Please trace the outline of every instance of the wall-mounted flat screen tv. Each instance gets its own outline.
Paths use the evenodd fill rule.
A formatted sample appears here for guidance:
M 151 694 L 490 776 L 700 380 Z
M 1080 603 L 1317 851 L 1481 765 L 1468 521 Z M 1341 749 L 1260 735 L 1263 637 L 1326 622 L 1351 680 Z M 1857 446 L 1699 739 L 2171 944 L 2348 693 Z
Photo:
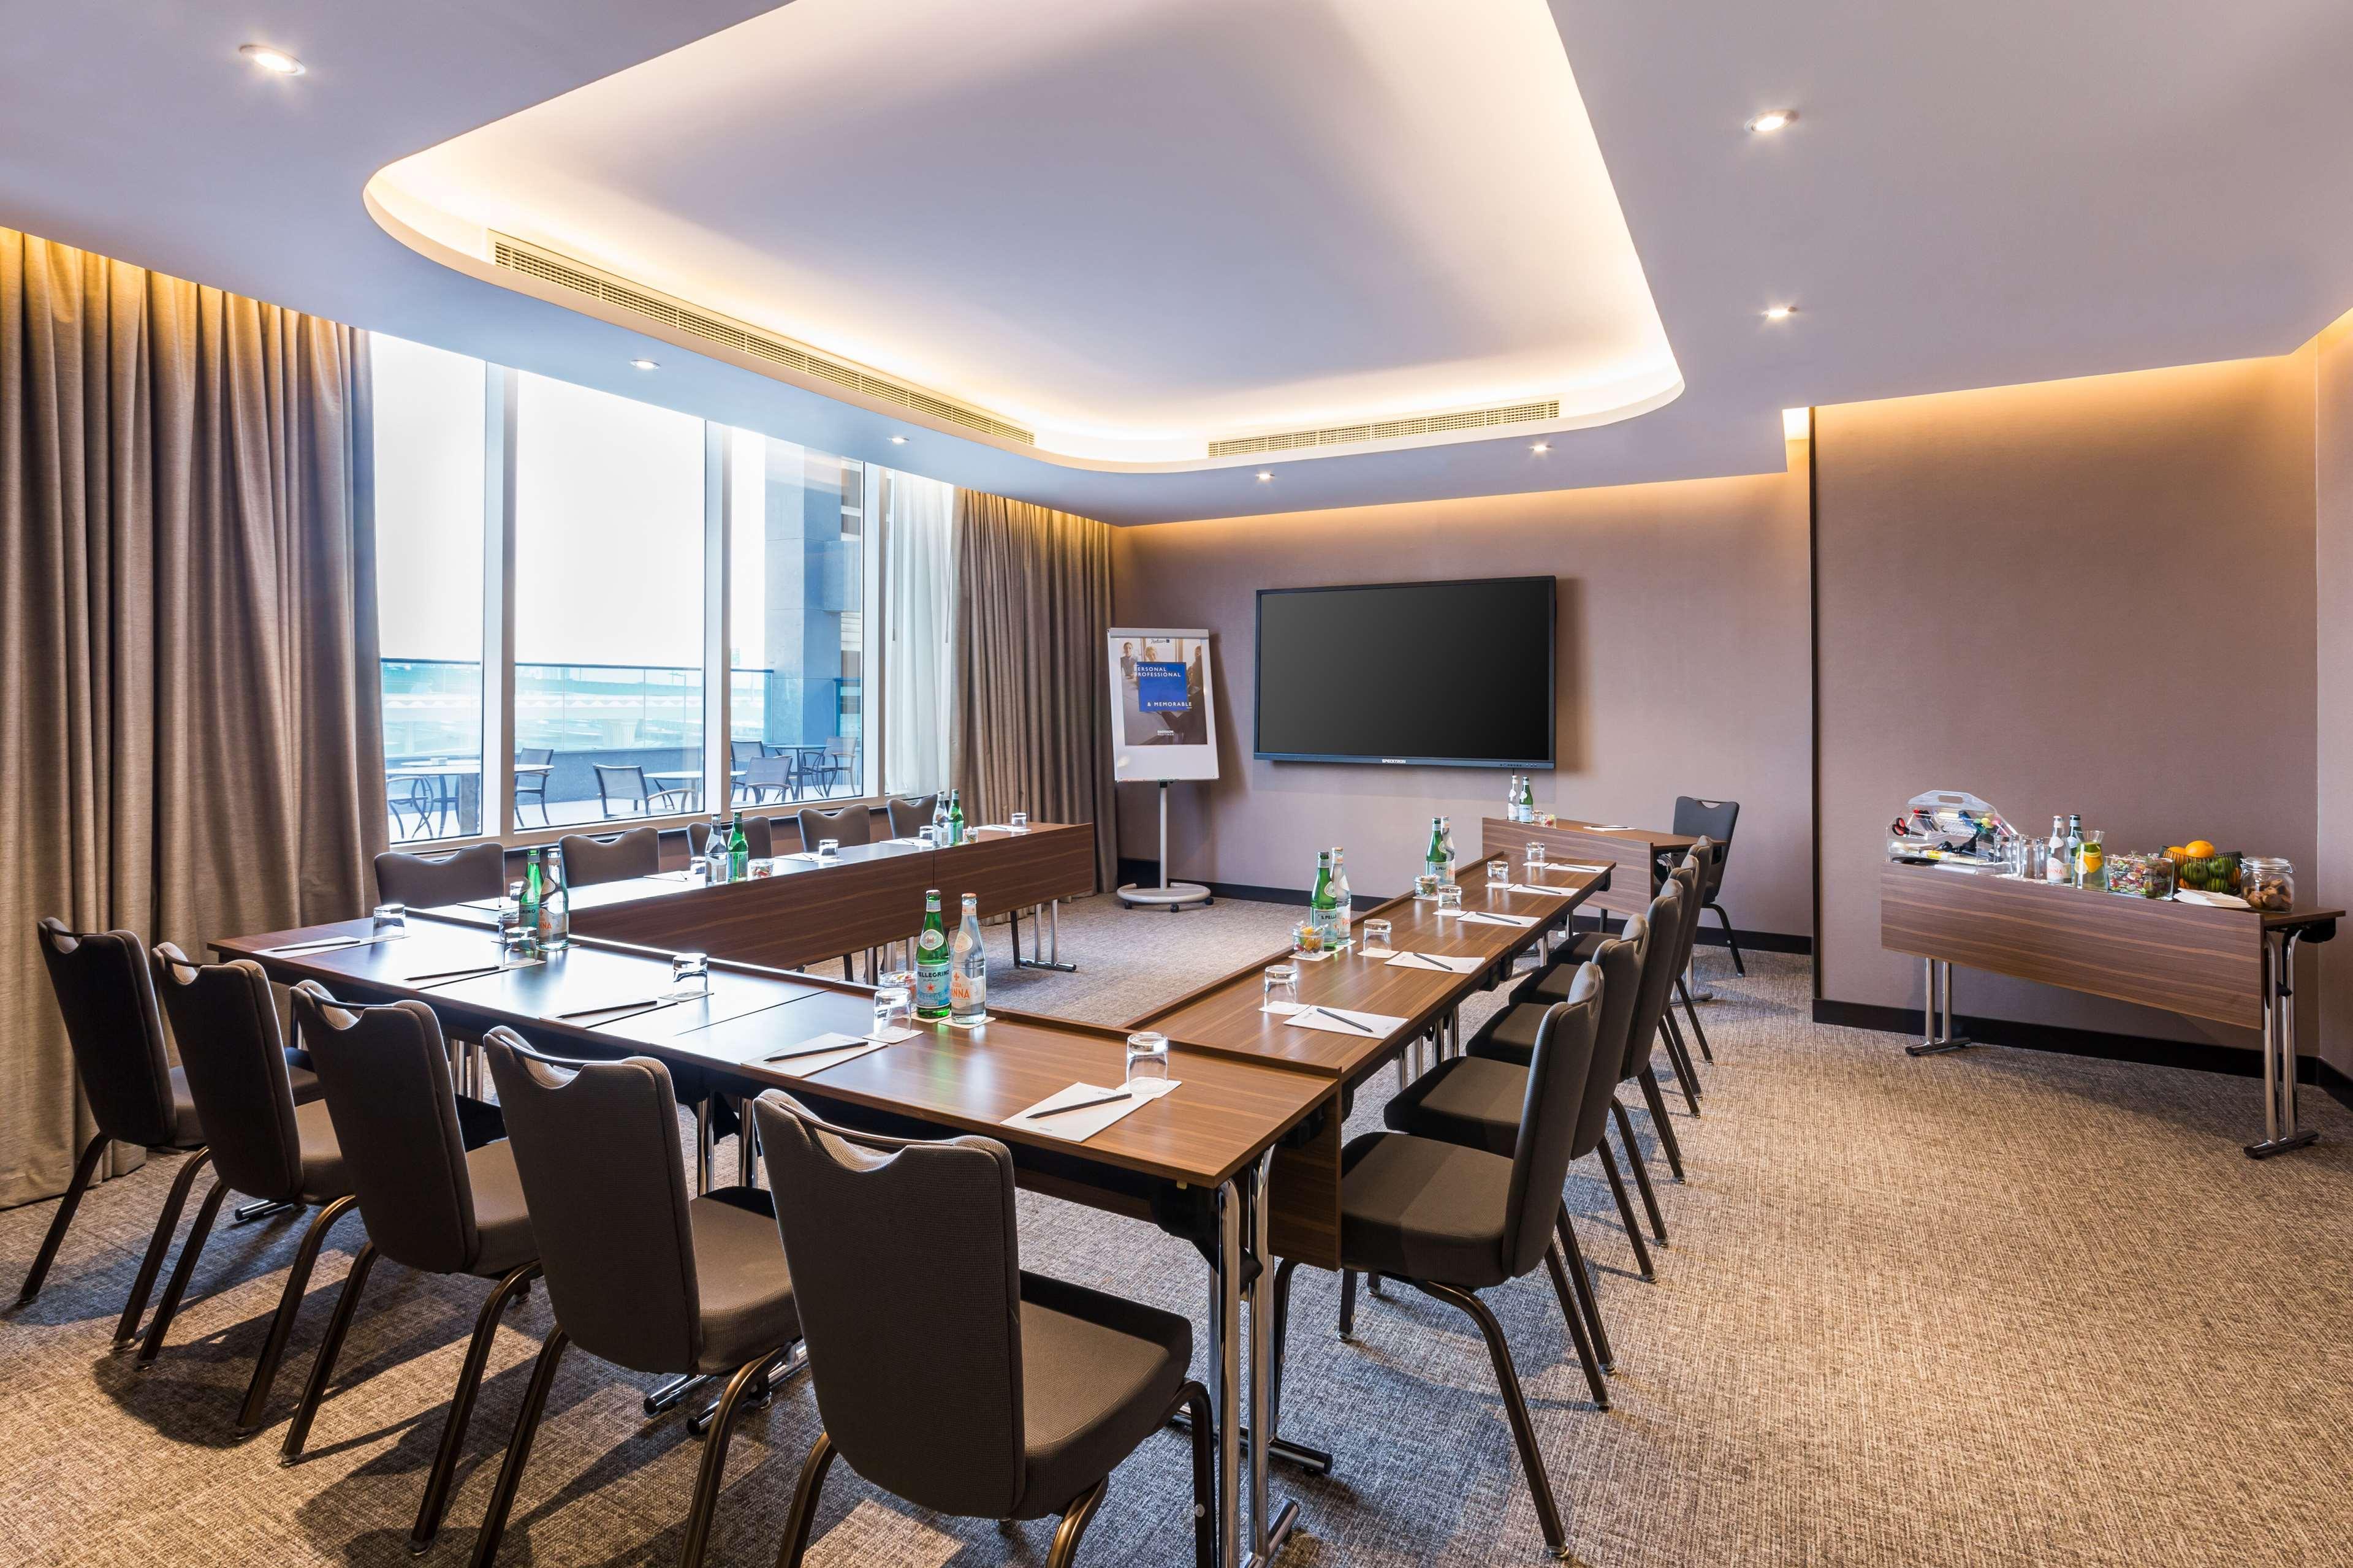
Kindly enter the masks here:
M 1255 756 L 1274 760 L 1543 768 L 1555 763 L 1556 580 L 1548 576 L 1261 590 L 1257 595 Z

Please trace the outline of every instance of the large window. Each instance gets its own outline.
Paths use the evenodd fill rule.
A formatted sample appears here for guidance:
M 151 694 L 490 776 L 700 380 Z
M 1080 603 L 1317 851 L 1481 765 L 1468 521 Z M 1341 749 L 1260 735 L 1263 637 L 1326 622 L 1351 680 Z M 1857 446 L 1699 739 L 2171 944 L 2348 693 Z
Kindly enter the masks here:
M 387 798 L 395 839 L 406 842 L 540 832 L 731 809 L 790 810 L 802 800 L 857 798 L 872 791 L 878 773 L 869 629 L 879 584 L 871 496 L 884 471 L 760 433 L 717 426 L 654 405 L 379 336 L 374 338 Z
M 537 376 L 519 377 L 516 466 L 515 772 L 525 824 L 578 822 L 694 810 L 702 807 L 704 457 L 702 423 L 688 416 Z
M 403 840 L 479 835 L 482 826 L 484 572 L 486 366 L 480 361 L 379 335 L 372 342 L 378 598 L 388 815 L 394 838 Z

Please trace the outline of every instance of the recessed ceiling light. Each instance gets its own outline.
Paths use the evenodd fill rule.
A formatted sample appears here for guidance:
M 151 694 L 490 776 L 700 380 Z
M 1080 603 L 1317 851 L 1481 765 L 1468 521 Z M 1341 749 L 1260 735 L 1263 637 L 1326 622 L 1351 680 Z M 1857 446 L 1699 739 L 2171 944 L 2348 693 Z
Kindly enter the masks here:
M 890 438 L 891 444 L 901 445 L 907 444 L 908 438 L 905 435 L 892 435 Z
M 258 67 L 270 73 L 291 77 L 304 74 L 306 68 L 298 58 L 285 52 L 265 45 L 248 43 L 240 47 L 239 53 Z
M 1782 414 L 1785 439 L 1791 440 L 1807 439 L 1810 434 L 1810 409 L 1807 407 L 1784 408 Z
M 640 357 L 631 359 L 628 363 L 632 367 L 640 371 L 651 371 L 659 368 L 659 362 L 649 358 Z
M 1548 443 L 1540 441 L 1533 444 L 1530 448 L 1532 453 L 1540 455 L 1549 452 Z
M 1782 304 L 1767 308 L 1763 313 L 1765 319 L 1769 321 L 1779 321 L 1787 320 L 1796 312 L 1796 306 Z
M 1255 477 L 1259 482 L 1269 482 L 1274 478 L 1271 471 L 1262 470 L 1256 473 Z
M 1799 114 L 1793 110 L 1782 109 L 1764 111 L 1746 122 L 1746 129 L 1751 133 L 1771 133 L 1784 128 L 1797 120 Z

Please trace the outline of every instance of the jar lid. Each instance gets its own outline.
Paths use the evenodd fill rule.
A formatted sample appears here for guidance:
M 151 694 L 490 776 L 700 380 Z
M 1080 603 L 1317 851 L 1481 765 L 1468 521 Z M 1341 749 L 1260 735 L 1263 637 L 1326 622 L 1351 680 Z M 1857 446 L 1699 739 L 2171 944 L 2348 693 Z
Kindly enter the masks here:
M 2293 872 L 2293 867 L 2287 859 L 2280 858 L 2246 856 L 2242 858 L 2242 869 L 2257 869 Z

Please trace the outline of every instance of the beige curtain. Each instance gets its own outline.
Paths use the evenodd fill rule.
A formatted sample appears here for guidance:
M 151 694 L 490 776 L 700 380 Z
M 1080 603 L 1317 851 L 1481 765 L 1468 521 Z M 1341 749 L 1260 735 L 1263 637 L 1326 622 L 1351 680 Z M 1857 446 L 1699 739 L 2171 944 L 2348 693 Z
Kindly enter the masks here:
M 0 1205 L 60 1192 L 90 1129 L 33 933 L 37 918 L 53 914 L 78 930 L 123 928 L 198 952 L 206 939 L 362 913 L 385 829 L 377 663 L 366 334 L 0 228 Z
M 1037 820 L 1094 824 L 1100 889 L 1116 885 L 1115 836 L 1105 652 L 1111 612 L 1110 534 L 1100 521 L 979 492 L 956 492 L 956 695 L 952 757 L 954 780 L 980 822 L 1001 822 L 1010 811 L 1026 810 Z

